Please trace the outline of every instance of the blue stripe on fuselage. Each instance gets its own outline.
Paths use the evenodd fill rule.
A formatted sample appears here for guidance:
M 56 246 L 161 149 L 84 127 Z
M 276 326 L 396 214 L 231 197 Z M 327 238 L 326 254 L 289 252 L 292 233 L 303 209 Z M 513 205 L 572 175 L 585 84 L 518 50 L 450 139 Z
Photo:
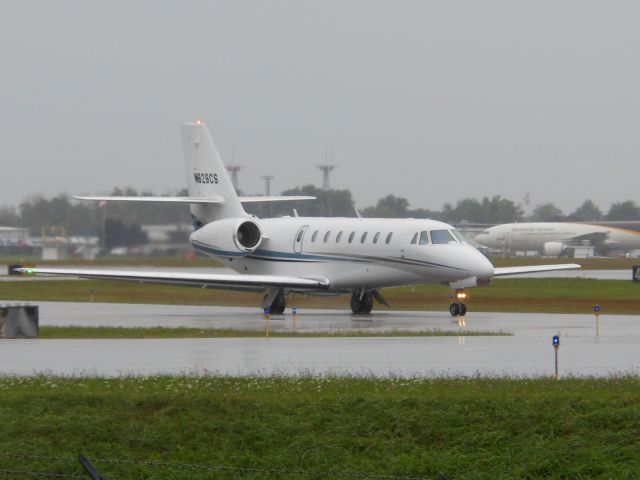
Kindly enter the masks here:
M 300 253 L 280 252 L 261 249 L 257 250 L 251 254 L 247 254 L 240 252 L 229 251 L 218 249 L 209 245 L 197 242 L 192 242 L 193 247 L 199 251 L 222 257 L 243 257 L 261 260 L 299 262 L 316 262 L 339 261 L 363 261 L 356 258 L 344 258 L 328 256 L 312 255 Z
M 301 253 L 281 252 L 260 249 L 250 254 L 244 254 L 241 252 L 236 252 L 217 249 L 211 246 L 197 242 L 193 242 L 194 248 L 202 252 L 222 257 L 231 257 L 235 258 L 242 257 L 249 258 L 255 260 L 289 262 L 315 263 L 335 261 L 346 262 L 371 263 L 387 262 L 408 265 L 421 266 L 435 268 L 447 268 L 457 270 L 464 270 L 456 267 L 415 259 L 409 259 L 393 257 L 379 257 L 369 256 L 355 257 L 349 256 L 339 257 L 335 256 L 315 255 Z

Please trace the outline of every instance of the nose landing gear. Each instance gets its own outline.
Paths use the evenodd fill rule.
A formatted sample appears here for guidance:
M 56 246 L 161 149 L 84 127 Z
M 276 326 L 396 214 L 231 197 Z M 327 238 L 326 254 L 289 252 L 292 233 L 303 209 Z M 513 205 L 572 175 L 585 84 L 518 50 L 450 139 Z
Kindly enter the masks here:
M 450 304 L 449 310 L 451 315 L 454 316 L 463 316 L 467 313 L 467 308 L 465 304 L 460 302 L 455 302 Z
M 463 289 L 457 289 L 455 295 L 455 301 L 449 306 L 449 311 L 452 316 L 464 316 L 467 312 L 467 308 L 465 303 L 462 302 L 467 298 L 467 296 Z

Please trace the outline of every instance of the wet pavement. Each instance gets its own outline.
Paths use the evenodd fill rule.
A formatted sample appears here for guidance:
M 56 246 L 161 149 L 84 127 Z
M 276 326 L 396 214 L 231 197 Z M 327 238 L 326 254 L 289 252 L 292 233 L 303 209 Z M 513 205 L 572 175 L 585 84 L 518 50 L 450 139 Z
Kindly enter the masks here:
M 71 325 L 90 326 L 237 328 L 275 331 L 398 330 L 428 330 L 509 332 L 511 336 L 386 337 L 362 338 L 263 338 L 104 340 L 0 340 L 0 373 L 21 375 L 40 373 L 107 376 L 164 374 L 287 375 L 312 374 L 434 376 L 536 376 L 553 374 L 554 352 L 551 342 L 553 334 L 560 334 L 560 371 L 561 375 L 598 376 L 640 373 L 640 316 L 601 314 L 599 321 L 600 336 L 595 335 L 595 319 L 594 315 L 468 313 L 464 326 L 444 312 L 420 312 L 377 310 L 370 316 L 360 317 L 341 310 L 303 310 L 296 314 L 274 315 L 267 321 L 257 308 L 144 305 L 85 303 L 37 302 L 40 307 L 40 324 L 55 326 Z

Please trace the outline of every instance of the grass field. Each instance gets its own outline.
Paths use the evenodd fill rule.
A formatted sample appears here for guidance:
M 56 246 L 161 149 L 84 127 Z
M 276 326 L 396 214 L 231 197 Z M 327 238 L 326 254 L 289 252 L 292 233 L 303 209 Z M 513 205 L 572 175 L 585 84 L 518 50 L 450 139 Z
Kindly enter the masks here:
M 12 470 L 66 474 L 79 472 L 75 457 L 79 451 L 87 455 L 106 479 L 302 478 L 371 478 L 375 475 L 434 478 L 439 471 L 454 479 L 638 478 L 640 474 L 640 380 L 636 378 L 563 380 L 450 379 L 428 380 L 398 379 L 381 380 L 346 378 L 178 378 L 70 379 L 37 377 L 33 378 L 0 378 L 0 473 Z M 5 474 L 5 479 L 29 477 Z
M 468 306 L 471 311 L 575 313 L 590 313 L 595 304 L 600 304 L 602 314 L 640 314 L 640 284 L 625 281 L 581 279 L 502 279 L 496 280 L 492 286 L 466 290 L 469 295 Z M 195 288 L 130 283 L 80 280 L 57 281 L 0 282 L 0 299 L 20 301 L 90 301 L 92 294 L 95 302 L 144 303 L 196 305 L 257 306 L 261 304 L 262 294 Z M 447 310 L 451 291 L 448 287 L 437 285 L 384 289 L 383 294 L 395 310 Z M 289 299 L 288 305 L 300 308 L 332 308 L 349 309 L 349 297 L 316 297 L 297 295 Z M 376 305 L 376 309 L 386 308 Z
M 39 338 L 46 339 L 128 339 L 151 338 L 251 338 L 270 336 L 275 337 L 300 338 L 311 337 L 329 337 L 333 338 L 344 337 L 390 337 L 477 336 L 502 336 L 511 334 L 506 332 L 496 331 L 469 331 L 461 329 L 453 330 L 441 330 L 437 329 L 416 331 L 398 330 L 385 331 L 357 330 L 342 330 L 317 332 L 305 331 L 275 331 L 266 327 L 260 330 L 244 330 L 228 328 L 211 329 L 154 327 L 148 328 L 94 327 L 39 327 Z

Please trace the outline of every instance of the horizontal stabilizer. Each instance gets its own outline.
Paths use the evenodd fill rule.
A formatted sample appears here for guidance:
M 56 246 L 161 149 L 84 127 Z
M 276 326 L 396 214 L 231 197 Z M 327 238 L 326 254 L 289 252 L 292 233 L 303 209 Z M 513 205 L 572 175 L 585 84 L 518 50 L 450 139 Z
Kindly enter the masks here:
M 510 267 L 502 267 L 494 268 L 494 277 L 513 275 L 531 273 L 560 270 L 579 269 L 582 267 L 578 264 L 557 264 L 553 265 L 520 266 Z
M 211 204 L 224 204 L 225 200 L 222 196 L 204 197 L 180 197 L 158 196 L 74 196 L 73 198 L 77 200 L 83 200 L 103 202 L 108 202 L 112 201 L 119 202 L 145 202 L 158 203 Z M 273 202 L 290 201 L 313 200 L 317 197 L 309 196 L 244 196 L 239 198 L 240 202 L 245 203 Z
M 314 200 L 317 198 L 313 196 L 242 196 L 238 199 L 243 203 L 247 203 L 270 202 L 291 201 L 310 200 Z
M 201 204 L 224 204 L 225 200 L 222 196 L 206 197 L 183 197 L 131 196 L 74 196 L 73 198 L 77 200 L 83 200 L 105 202 L 115 201 L 118 202 L 147 202 L 168 203 Z
M 225 273 L 197 273 L 167 272 L 136 270 L 89 269 L 79 268 L 23 268 L 16 270 L 29 274 L 39 274 L 69 276 L 95 279 L 133 281 L 143 283 L 152 283 L 200 287 L 250 289 L 263 289 L 269 287 L 277 287 L 298 290 L 325 290 L 330 286 L 327 278 L 309 278 L 274 275 L 260 275 Z

